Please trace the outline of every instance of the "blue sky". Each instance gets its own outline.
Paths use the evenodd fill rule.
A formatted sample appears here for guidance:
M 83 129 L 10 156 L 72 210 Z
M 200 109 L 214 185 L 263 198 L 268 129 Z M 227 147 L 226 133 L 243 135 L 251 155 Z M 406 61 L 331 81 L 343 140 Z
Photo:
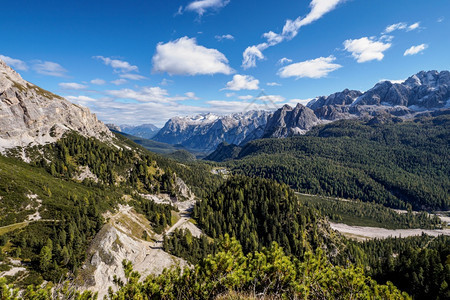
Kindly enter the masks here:
M 305 103 L 311 98 L 347 89 L 367 90 L 382 79 L 401 80 L 422 70 L 450 70 L 450 0 L 283 0 L 275 1 L 225 0 L 81 0 L 53 1 L 15 0 L 2 2 L 0 57 L 18 71 L 23 78 L 79 104 L 89 107 L 101 120 L 118 124 L 132 124 L 153 123 L 161 127 L 170 117 L 210 112 L 223 114 L 244 111 L 262 91 L 271 98 L 270 105 Z M 264 99 L 257 99 L 250 108 L 265 108 Z

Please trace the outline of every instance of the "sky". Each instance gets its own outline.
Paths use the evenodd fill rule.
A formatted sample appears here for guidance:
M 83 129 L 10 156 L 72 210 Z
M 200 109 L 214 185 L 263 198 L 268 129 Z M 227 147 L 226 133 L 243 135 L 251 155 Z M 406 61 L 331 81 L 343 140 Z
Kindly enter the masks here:
M 135 125 L 149 123 L 162 127 L 169 118 L 210 112 L 220 114 L 243 112 L 250 109 L 272 109 L 287 104 L 307 103 L 312 98 L 337 92 L 346 89 L 368 90 L 381 80 L 401 81 L 422 70 L 450 70 L 450 0 L 282 0 L 275 1 L 227 0 L 39 0 L 3 0 L 2 4 L 0 57 L 27 80 L 75 103 L 88 107 L 103 121 L 107 123 Z

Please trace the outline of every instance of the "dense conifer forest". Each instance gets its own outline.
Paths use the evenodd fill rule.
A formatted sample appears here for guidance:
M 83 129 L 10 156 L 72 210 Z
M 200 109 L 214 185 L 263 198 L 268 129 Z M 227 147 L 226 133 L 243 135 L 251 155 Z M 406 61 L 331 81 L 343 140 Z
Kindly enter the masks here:
M 317 194 L 379 203 L 391 207 L 405 209 L 410 205 L 416 210 L 447 210 L 450 205 L 449 192 L 450 186 L 450 151 L 448 142 L 450 138 L 450 115 L 431 118 L 423 117 L 413 121 L 376 123 L 353 120 L 344 120 L 316 127 L 303 136 L 281 139 L 262 139 L 251 142 L 236 151 L 236 147 L 223 147 L 224 151 L 234 151 L 234 159 L 223 164 L 233 172 L 253 177 L 263 177 L 285 183 L 301 193 Z M 214 157 L 227 157 L 226 153 L 216 153 Z

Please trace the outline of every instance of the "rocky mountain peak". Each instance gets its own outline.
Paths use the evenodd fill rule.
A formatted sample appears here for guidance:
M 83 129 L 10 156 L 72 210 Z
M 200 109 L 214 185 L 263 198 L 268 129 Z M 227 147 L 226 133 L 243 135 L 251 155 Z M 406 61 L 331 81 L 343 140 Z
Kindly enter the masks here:
M 223 141 L 234 144 L 241 144 L 253 139 L 260 138 L 270 112 L 264 111 L 247 111 L 249 112 L 230 114 L 231 115 L 202 114 L 191 117 L 175 117 L 169 120 L 153 139 L 156 141 L 172 144 L 180 144 L 191 150 L 202 151 L 208 152 L 213 150 Z
M 54 94 L 26 81 L 16 72 L 0 59 L 0 152 L 19 146 L 22 147 L 31 145 L 51 143 L 59 139 L 66 131 L 75 131 L 85 136 L 91 137 L 95 137 L 101 140 L 111 140 L 112 134 L 104 124 L 97 120 L 96 116 L 90 112 L 87 108 L 74 104 L 61 97 Z
M 362 95 L 361 91 L 353 90 L 346 89 L 341 92 L 339 92 L 326 96 L 317 97 L 308 103 L 306 106 L 314 110 L 324 106 L 337 105 L 349 105 L 355 101 L 358 97 Z
M 264 131 L 263 138 L 277 137 L 276 138 L 286 137 L 304 134 L 314 126 L 321 123 L 314 113 L 314 111 L 307 107 L 299 103 L 293 109 L 290 105 L 285 105 L 270 116 Z

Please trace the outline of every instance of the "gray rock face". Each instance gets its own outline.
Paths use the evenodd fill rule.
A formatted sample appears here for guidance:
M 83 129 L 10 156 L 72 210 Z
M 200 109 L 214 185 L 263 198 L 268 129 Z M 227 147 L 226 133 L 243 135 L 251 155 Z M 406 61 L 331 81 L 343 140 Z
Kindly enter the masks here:
M 248 111 L 250 112 L 221 116 L 210 114 L 199 115 L 192 118 L 188 117 L 176 117 L 169 120 L 152 140 L 172 144 L 180 144 L 189 149 L 208 152 L 214 150 L 220 142 L 225 142 L 233 144 L 241 144 L 254 139 L 261 137 L 270 112 L 262 111 Z
M 312 100 L 307 105 L 308 108 L 315 110 L 324 106 L 333 106 L 337 105 L 341 106 L 345 105 L 349 105 L 355 101 L 358 97 L 362 95 L 361 91 L 351 90 L 345 89 L 344 91 L 335 93 L 329 96 L 322 96 Z
M 310 108 L 304 106 L 299 103 L 294 109 L 290 105 L 285 105 L 270 116 L 264 131 L 263 138 L 269 138 L 273 137 L 280 138 L 304 134 L 314 126 L 322 123 Z
M 444 71 L 440 72 L 434 71 L 422 71 L 410 77 L 404 82 L 400 84 L 387 81 L 381 82 L 358 98 L 352 105 L 387 105 L 394 106 L 398 105 L 407 107 L 414 110 L 421 110 L 438 109 L 446 107 L 450 98 L 450 71 Z
M 95 137 L 101 140 L 111 140 L 112 134 L 102 122 L 98 121 L 95 115 L 90 113 L 89 109 L 74 104 L 61 97 L 44 90 L 22 79 L 21 76 L 0 60 L 0 152 L 15 147 L 49 143 L 57 140 L 66 132 L 72 130 L 89 137 Z

